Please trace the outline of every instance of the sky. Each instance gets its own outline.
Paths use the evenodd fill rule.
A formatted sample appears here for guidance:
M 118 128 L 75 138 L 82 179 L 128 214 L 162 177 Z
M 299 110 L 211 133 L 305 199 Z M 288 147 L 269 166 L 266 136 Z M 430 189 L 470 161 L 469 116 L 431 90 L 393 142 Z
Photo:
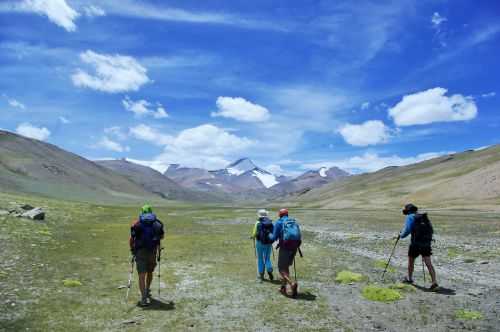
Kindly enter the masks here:
M 129 158 L 163 171 L 172 162 L 189 167 L 218 169 L 241 157 L 249 157 L 258 165 L 277 174 L 295 175 L 324 166 L 338 166 L 353 173 L 372 172 L 387 166 L 410 164 L 444 154 L 463 151 L 499 143 L 500 107 L 500 1 L 433 0 L 361 1 L 256 1 L 52 0 L 1 0 L 0 5 L 0 128 L 51 143 L 90 159 Z

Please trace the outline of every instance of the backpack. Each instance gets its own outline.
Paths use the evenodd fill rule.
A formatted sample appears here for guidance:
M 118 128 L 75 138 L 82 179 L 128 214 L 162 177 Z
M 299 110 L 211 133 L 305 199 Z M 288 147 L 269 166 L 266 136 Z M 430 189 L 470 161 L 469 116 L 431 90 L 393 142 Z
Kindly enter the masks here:
M 164 234 L 163 224 L 156 217 L 153 213 L 148 213 L 146 214 L 141 214 L 138 222 L 134 225 L 133 229 L 135 240 L 135 250 L 143 248 L 152 251 L 158 246 Z
M 427 212 L 422 214 L 415 214 L 415 218 L 413 227 L 412 232 L 412 244 L 423 246 L 430 246 L 433 239 L 433 233 L 434 233 L 431 221 L 428 217 Z
M 269 235 L 273 233 L 274 226 L 271 220 L 267 218 L 261 218 L 260 220 L 259 218 L 259 223 L 257 226 L 257 234 L 256 238 L 262 243 L 265 244 L 269 244 L 273 243 L 273 241 L 269 239 Z
M 301 244 L 301 233 L 300 228 L 296 220 L 291 218 L 286 218 L 283 223 L 282 236 L 282 243 L 279 245 L 288 250 L 296 250 Z

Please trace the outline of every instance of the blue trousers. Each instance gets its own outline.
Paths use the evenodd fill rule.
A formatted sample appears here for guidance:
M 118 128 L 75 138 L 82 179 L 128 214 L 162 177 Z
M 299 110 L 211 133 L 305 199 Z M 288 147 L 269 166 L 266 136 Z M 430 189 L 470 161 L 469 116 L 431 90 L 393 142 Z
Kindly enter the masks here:
M 262 244 L 260 241 L 256 240 L 257 259 L 258 269 L 259 274 L 260 274 L 264 273 L 264 269 L 265 267 L 268 272 L 272 272 L 273 270 L 271 259 L 272 251 L 271 253 L 272 248 L 272 244 Z

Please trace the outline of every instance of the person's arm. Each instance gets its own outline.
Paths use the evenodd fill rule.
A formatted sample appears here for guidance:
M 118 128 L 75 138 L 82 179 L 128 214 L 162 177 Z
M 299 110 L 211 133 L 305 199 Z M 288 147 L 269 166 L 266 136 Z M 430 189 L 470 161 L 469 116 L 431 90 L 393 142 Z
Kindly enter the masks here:
M 164 229 L 164 225 L 158 218 L 157 220 L 160 225 L 160 240 L 164 238 L 165 231 Z
M 270 233 L 270 240 L 275 241 L 276 241 L 279 239 L 281 231 L 282 226 L 282 222 L 279 220 L 274 224 L 272 236 Z
M 134 256 L 135 252 L 135 240 L 137 233 L 136 226 L 136 222 L 132 222 L 134 223 L 131 225 L 129 241 L 130 252 L 131 251 Z
M 255 239 L 257 235 L 259 221 L 257 221 L 254 226 L 253 228 L 251 237 Z
M 405 225 L 403 229 L 400 233 L 400 238 L 404 238 L 408 236 L 411 233 L 414 221 L 415 216 L 412 214 L 406 217 Z

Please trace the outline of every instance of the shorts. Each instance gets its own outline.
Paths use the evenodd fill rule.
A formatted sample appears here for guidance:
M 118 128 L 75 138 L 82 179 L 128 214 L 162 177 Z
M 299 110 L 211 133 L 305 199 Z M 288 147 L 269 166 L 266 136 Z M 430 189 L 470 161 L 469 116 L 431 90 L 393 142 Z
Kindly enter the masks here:
M 135 260 L 136 258 L 136 264 L 138 273 L 144 273 L 153 272 L 155 268 L 156 264 L 156 252 L 145 249 L 138 249 L 136 255 Z
M 281 271 L 288 271 L 289 267 L 293 264 L 295 256 L 297 252 L 297 249 L 293 250 L 289 250 L 282 248 L 280 248 L 278 256 L 278 270 Z
M 415 245 L 410 245 L 408 251 L 408 256 L 413 258 L 417 258 L 420 255 L 424 256 L 422 257 L 427 257 L 432 255 L 432 250 L 430 245 L 425 246 Z

